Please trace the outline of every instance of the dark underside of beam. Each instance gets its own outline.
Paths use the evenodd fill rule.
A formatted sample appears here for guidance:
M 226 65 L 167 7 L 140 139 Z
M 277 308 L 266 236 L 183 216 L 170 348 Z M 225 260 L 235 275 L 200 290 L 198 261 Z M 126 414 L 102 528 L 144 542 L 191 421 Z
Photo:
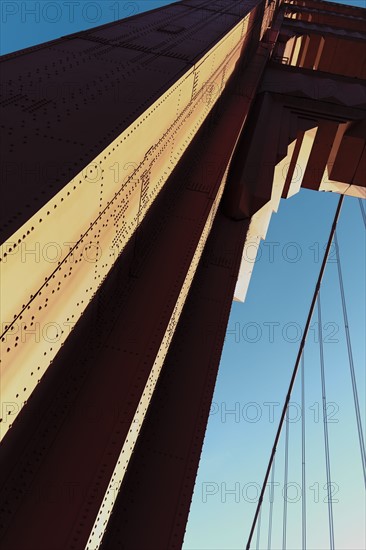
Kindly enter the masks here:
M 228 320 L 244 242 L 249 221 L 234 222 L 218 212 L 197 273 L 171 346 L 131 462 L 123 484 L 102 546 L 103 550 L 121 549 L 126 550 L 171 550 L 181 548 L 199 461 Z

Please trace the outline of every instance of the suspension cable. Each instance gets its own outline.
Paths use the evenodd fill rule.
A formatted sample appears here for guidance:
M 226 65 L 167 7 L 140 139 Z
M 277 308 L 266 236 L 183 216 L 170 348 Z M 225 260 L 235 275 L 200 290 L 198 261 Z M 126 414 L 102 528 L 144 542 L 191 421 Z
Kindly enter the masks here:
M 285 441 L 285 456 L 284 479 L 284 490 L 283 494 L 284 496 L 283 519 L 283 530 L 282 549 L 286 550 L 287 526 L 287 497 L 288 475 L 288 465 L 289 443 L 289 409 L 287 408 L 286 416 Z
M 301 357 L 310 325 L 320 287 L 336 227 L 338 221 L 344 198 L 342 194 L 339 199 L 327 245 L 317 281 L 304 330 L 295 364 L 288 389 L 283 408 L 270 457 L 262 486 L 260 495 L 246 546 L 246 550 L 250 550 L 250 546 L 258 517 L 259 511 L 261 507 L 265 490 L 276 451 L 278 442 L 282 429 L 283 423 L 297 373 Z
M 359 200 L 359 204 L 361 211 L 362 216 L 365 227 L 366 229 L 366 214 L 364 209 L 363 202 L 361 198 L 357 199 Z
M 256 546 L 256 550 L 259 550 L 260 539 L 261 523 L 262 509 L 261 509 L 259 514 L 257 526 L 257 533 Z
M 306 445 L 305 430 L 306 427 L 305 420 L 305 357 L 304 359 L 305 350 L 304 349 L 301 358 L 301 399 L 302 421 L 302 549 L 306 550 L 306 472 L 305 468 L 306 462 L 306 450 L 305 443 Z
M 327 484 L 328 517 L 329 526 L 330 550 L 334 550 L 334 526 L 333 519 L 332 496 L 332 490 L 331 475 L 330 462 L 329 439 L 328 431 L 327 412 L 326 389 L 325 378 L 324 355 L 323 343 L 322 322 L 320 292 L 318 293 L 318 328 L 319 342 L 320 356 L 321 376 L 322 398 L 323 420 L 324 441 Z
M 366 485 L 366 456 L 361 417 L 355 372 L 352 349 L 346 303 L 342 271 L 337 234 L 337 232 L 335 232 L 334 238 L 338 271 L 338 276 L 342 303 L 343 315 L 346 337 L 348 353 L 350 371 L 352 386 L 355 411 L 360 449 L 365 487 Z
M 272 527 L 273 519 L 273 512 L 274 494 L 274 490 L 275 468 L 275 460 L 273 460 L 272 466 L 271 481 L 271 485 L 269 493 L 270 501 L 269 519 L 268 540 L 268 550 L 271 550 Z

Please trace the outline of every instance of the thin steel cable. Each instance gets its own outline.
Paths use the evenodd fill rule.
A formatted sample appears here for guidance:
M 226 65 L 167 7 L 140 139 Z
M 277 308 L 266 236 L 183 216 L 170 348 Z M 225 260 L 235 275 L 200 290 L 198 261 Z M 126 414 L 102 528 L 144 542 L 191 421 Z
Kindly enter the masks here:
M 281 433 L 287 407 L 290 400 L 291 394 L 298 370 L 301 357 L 305 343 L 318 295 L 327 260 L 333 239 L 334 234 L 344 199 L 344 195 L 341 195 L 338 203 L 328 241 L 313 296 L 304 330 L 292 375 L 289 385 L 277 431 L 265 475 L 258 503 L 252 523 L 251 529 L 247 541 L 246 550 L 250 550 L 250 546 L 257 521 L 260 508 L 261 508 L 264 494 L 275 455 L 279 438 Z
M 273 513 L 274 493 L 274 489 L 275 467 L 275 460 L 273 460 L 272 466 L 271 481 L 271 485 L 269 493 L 270 497 L 270 503 L 269 518 L 268 539 L 268 550 L 271 550 L 272 527 L 273 521 Z
M 304 350 L 301 359 L 301 399 L 302 421 L 302 549 L 306 550 L 306 436 L 305 407 L 305 365 Z
M 284 477 L 284 490 L 283 494 L 284 496 L 283 519 L 283 529 L 282 546 L 283 550 L 286 550 L 287 528 L 287 496 L 288 474 L 288 465 L 289 443 L 289 412 L 287 407 L 286 419 L 285 422 L 286 422 L 285 437 L 285 454 Z
M 256 546 L 256 550 L 259 550 L 260 539 L 261 521 L 262 509 L 261 509 L 259 514 L 257 526 L 257 533 Z
M 322 398 L 323 418 L 324 443 L 325 449 L 326 474 L 327 480 L 328 517 L 329 524 L 329 528 L 330 550 L 334 550 L 334 524 L 333 519 L 332 496 L 332 491 L 330 459 L 329 438 L 328 430 L 327 413 L 326 388 L 325 377 L 324 354 L 323 344 L 322 325 L 321 303 L 320 296 L 320 291 L 318 297 L 318 325 L 319 345 L 320 355 L 321 377 Z
M 354 365 L 348 318 L 343 278 L 337 234 L 335 231 L 334 238 L 338 271 L 338 276 L 342 303 L 343 315 L 346 337 L 348 353 L 350 373 L 351 378 L 355 411 L 357 425 L 360 450 L 365 485 L 366 487 L 366 456 L 364 439 L 362 425 L 362 419 L 361 415 L 357 389 L 357 385 Z
M 358 198 L 360 207 L 363 220 L 365 227 L 366 229 L 366 214 L 364 208 L 362 199 Z

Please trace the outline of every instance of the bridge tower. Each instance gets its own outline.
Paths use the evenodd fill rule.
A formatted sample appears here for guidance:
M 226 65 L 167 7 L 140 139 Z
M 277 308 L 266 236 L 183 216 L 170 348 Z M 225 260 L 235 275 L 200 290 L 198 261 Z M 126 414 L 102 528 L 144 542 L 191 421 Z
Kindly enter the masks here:
M 366 150 L 365 145 L 365 10 L 317 0 L 184 0 L 152 11 L 2 56 L 1 131 L 5 145 L 2 162 L 3 198 L 1 213 L 2 350 L 1 355 L 2 438 L 0 481 L 4 504 L 1 513 L 0 533 L 4 549 L 41 550 L 85 549 L 172 550 L 181 547 L 232 300 L 244 301 L 253 263 L 247 263 L 247 247 L 264 239 L 270 219 L 281 199 L 290 197 L 302 187 L 365 197 Z

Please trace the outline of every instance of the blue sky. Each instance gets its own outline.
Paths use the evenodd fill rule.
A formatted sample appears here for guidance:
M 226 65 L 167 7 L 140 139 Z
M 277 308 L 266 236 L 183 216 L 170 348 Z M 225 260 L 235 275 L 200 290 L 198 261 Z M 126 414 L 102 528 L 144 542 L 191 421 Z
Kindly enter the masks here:
M 255 508 L 256 492 L 263 478 L 283 402 L 318 273 L 323 252 L 338 199 L 337 195 L 303 190 L 298 195 L 281 203 L 279 213 L 273 216 L 266 241 L 262 243 L 245 304 L 233 303 L 224 349 L 195 489 L 184 545 L 185 550 L 234 550 L 244 548 Z M 332 260 L 328 266 L 322 288 L 324 346 L 329 417 L 335 422 L 328 422 L 331 453 L 331 468 L 335 500 L 333 504 L 336 549 L 354 550 L 366 547 L 365 539 L 363 484 L 336 267 Z M 305 353 L 306 401 L 305 412 L 300 409 L 299 379 L 295 386 L 291 407 L 289 481 L 292 485 L 288 513 L 288 549 L 301 548 L 301 450 L 301 414 L 305 414 L 307 430 L 307 477 L 308 547 L 318 550 L 329 548 L 326 503 L 324 454 L 319 355 L 315 322 L 313 318 Z M 171 2 L 152 1 L 100 1 L 16 2 L 4 0 L 1 4 L 1 50 L 3 54 L 163 5 Z M 361 410 L 365 412 L 365 285 L 365 234 L 358 200 L 346 198 L 338 230 Z M 282 436 L 278 449 L 276 467 L 272 548 L 281 549 L 283 499 L 284 441 Z M 267 536 L 269 501 L 267 493 L 263 507 L 261 548 L 267 548 Z M 362 7 L 365 2 L 349 2 Z
M 125 0 L 30 0 L 23 1 L 2 0 L 0 4 L 1 16 L 0 51 L 1 55 L 69 34 L 97 26 L 159 7 L 173 3 L 173 0 L 139 0 L 135 1 Z
M 256 264 L 245 304 L 233 303 L 223 354 L 196 484 L 184 546 L 185 550 L 244 549 L 255 507 L 256 485 L 262 482 L 302 333 L 332 220 L 338 199 L 337 195 L 302 190 L 300 194 L 282 202 L 278 214 L 273 216 L 266 242 L 262 242 L 260 259 Z M 332 481 L 338 491 L 333 497 L 340 501 L 333 504 L 334 513 L 336 549 L 365 548 L 363 481 L 353 404 L 336 264 L 329 262 L 322 286 L 322 314 L 329 423 Z M 306 405 L 302 412 L 298 378 L 291 401 L 289 481 L 292 485 L 290 500 L 301 496 L 301 415 L 305 413 L 307 454 L 308 549 L 329 549 L 325 484 L 326 480 L 323 443 L 322 404 L 316 318 L 313 318 L 305 351 Z M 349 197 L 344 204 L 338 231 L 355 364 L 357 373 L 361 410 L 365 412 L 365 349 L 364 344 L 365 322 L 365 243 L 364 228 L 358 201 Z M 277 451 L 275 485 L 274 510 L 273 549 L 281 548 L 282 526 L 284 459 L 284 439 L 282 436 Z M 288 505 L 289 530 L 288 549 L 301 548 L 301 499 Z M 263 510 L 264 526 L 261 548 L 267 548 L 267 531 L 269 502 L 267 493 Z

